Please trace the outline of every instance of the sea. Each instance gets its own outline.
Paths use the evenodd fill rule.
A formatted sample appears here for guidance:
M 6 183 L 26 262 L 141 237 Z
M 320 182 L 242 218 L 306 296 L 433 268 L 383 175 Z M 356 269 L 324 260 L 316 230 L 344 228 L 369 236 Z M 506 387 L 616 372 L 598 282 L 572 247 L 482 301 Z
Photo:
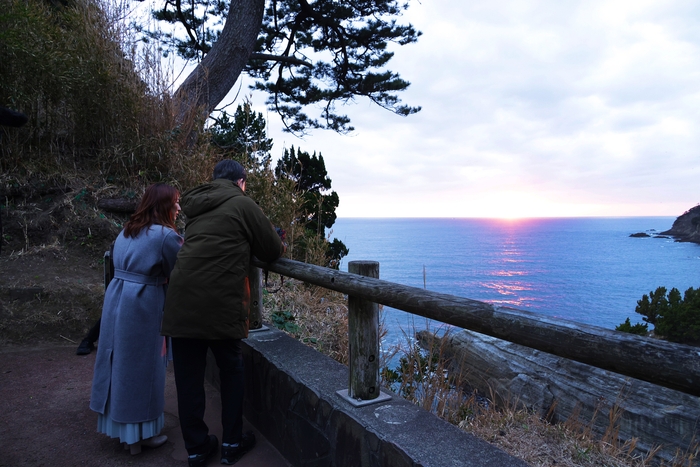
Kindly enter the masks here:
M 700 287 L 700 244 L 677 242 L 670 238 L 660 238 L 656 235 L 671 228 L 675 217 L 608 217 L 604 218 L 475 219 L 457 218 L 338 218 L 329 237 L 341 240 L 350 251 L 339 267 L 346 272 L 349 261 L 370 260 L 380 262 L 380 279 L 392 282 L 552 316 L 613 330 L 627 318 L 634 324 L 643 320 L 635 311 L 638 299 L 661 286 L 681 290 Z M 441 324 L 384 306 L 382 318 L 387 334 L 381 346 L 399 345 L 412 338 L 413 330 L 440 328 Z M 629 236 L 641 232 L 649 233 L 650 237 L 640 238 Z

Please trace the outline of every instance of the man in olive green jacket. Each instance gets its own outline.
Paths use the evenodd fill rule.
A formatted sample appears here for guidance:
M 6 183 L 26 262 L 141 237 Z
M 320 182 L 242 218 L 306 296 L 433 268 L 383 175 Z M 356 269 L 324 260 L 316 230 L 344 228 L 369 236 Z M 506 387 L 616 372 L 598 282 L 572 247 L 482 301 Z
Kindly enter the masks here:
M 274 261 L 284 253 L 284 246 L 275 229 L 256 203 L 245 195 L 246 172 L 240 164 L 232 160 L 223 160 L 215 166 L 212 182 L 196 187 L 184 193 L 181 199 L 182 212 L 186 215 L 185 241 L 171 275 L 165 305 L 162 334 L 172 337 L 174 369 L 180 422 L 190 467 L 205 466 L 208 458 L 218 450 L 218 441 L 214 435 L 209 435 L 207 426 L 203 420 L 205 395 L 203 384 L 207 351 L 210 347 L 220 370 L 223 432 L 221 464 L 233 464 L 255 445 L 253 432 L 242 434 L 242 417 L 244 390 L 244 372 L 240 341 L 248 335 L 250 291 L 247 277 L 251 254 L 266 262 Z

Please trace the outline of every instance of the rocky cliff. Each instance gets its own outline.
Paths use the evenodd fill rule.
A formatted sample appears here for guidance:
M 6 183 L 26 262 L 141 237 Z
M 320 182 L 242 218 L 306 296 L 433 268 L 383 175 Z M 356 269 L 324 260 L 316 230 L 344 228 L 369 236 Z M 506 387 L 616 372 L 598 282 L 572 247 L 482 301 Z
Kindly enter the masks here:
M 700 205 L 697 205 L 684 213 L 675 220 L 670 230 L 661 233 L 661 235 L 669 235 L 673 237 L 678 241 L 700 243 Z

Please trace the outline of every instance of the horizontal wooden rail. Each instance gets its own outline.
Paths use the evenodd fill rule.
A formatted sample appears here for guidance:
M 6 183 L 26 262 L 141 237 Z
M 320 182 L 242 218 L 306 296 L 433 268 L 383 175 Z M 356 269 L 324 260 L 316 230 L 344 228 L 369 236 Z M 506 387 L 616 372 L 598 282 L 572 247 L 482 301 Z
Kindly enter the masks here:
M 272 263 L 264 263 L 254 258 L 253 263 L 257 267 L 312 284 L 459 327 L 464 328 L 580 362 L 700 397 L 700 348 L 667 342 L 615 331 L 517 309 L 494 306 L 483 302 L 398 284 L 286 259 L 280 259 Z

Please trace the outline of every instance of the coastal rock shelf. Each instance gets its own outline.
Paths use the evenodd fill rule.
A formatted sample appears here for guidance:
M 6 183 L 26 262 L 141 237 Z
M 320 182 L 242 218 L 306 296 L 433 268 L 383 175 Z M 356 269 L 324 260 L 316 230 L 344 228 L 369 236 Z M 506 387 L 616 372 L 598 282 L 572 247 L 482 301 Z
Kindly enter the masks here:
M 700 244 L 700 205 L 697 205 L 684 213 L 675 220 L 670 230 L 660 233 L 660 235 L 668 235 L 674 237 L 676 241 L 685 242 L 691 242 Z

